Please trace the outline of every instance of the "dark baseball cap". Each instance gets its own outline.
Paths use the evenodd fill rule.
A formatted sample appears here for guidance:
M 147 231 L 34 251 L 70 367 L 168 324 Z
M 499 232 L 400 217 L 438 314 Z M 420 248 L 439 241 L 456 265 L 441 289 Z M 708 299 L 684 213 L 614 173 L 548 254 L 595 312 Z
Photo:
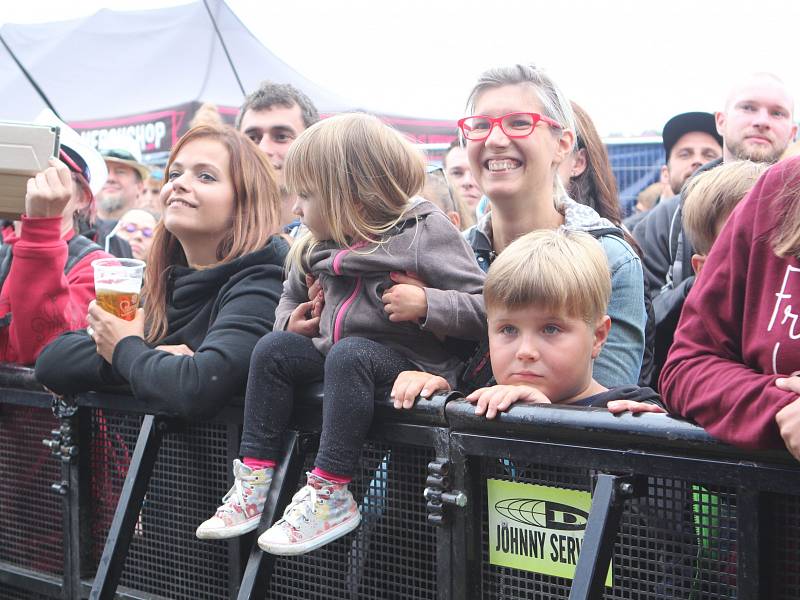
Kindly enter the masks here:
M 706 112 L 687 112 L 675 116 L 668 120 L 664 127 L 662 136 L 664 148 L 666 153 L 666 160 L 668 161 L 673 147 L 681 137 L 687 133 L 694 132 L 702 132 L 710 135 L 722 146 L 723 142 L 722 138 L 717 131 L 714 115 Z

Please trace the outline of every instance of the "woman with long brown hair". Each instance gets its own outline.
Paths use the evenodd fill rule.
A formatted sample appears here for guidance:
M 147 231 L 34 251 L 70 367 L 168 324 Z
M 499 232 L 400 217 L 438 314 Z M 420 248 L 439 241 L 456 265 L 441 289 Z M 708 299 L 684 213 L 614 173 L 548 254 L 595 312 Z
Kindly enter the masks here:
M 117 317 L 91 303 L 89 310 L 89 330 L 60 336 L 43 352 L 36 366 L 37 379 L 57 393 L 70 393 L 128 384 L 135 396 L 153 405 L 153 410 L 184 417 L 201 418 L 214 415 L 235 392 L 244 390 L 250 355 L 257 341 L 273 328 L 275 310 L 282 290 L 283 268 L 289 245 L 278 235 L 280 196 L 274 172 L 263 154 L 252 143 L 230 127 L 200 126 L 188 131 L 173 148 L 165 172 L 165 184 L 161 193 L 163 218 L 156 229 L 146 271 L 143 292 L 144 307 L 131 322 Z

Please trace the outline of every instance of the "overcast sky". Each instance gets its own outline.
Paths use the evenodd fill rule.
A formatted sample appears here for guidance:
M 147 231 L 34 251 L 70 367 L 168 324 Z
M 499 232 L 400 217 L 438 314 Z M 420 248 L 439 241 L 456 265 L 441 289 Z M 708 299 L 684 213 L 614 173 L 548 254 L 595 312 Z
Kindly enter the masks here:
M 385 112 L 412 116 L 456 118 L 462 116 L 465 99 L 477 75 L 487 67 L 517 62 L 534 62 L 546 68 L 569 96 L 588 110 L 602 134 L 633 134 L 660 129 L 670 116 L 687 110 L 718 110 L 730 85 L 748 72 L 771 71 L 783 78 L 796 97 L 800 91 L 800 71 L 797 66 L 800 1 L 796 0 L 549 0 L 514 0 L 493 4 L 470 0 L 312 0 L 275 2 L 228 0 L 228 4 L 264 45 L 304 75 L 352 102 Z M 66 2 L 60 0 L 20 2 L 3 1 L 0 22 L 29 23 L 83 17 L 104 7 L 119 10 L 138 10 L 182 3 L 174 0 L 121 0 Z

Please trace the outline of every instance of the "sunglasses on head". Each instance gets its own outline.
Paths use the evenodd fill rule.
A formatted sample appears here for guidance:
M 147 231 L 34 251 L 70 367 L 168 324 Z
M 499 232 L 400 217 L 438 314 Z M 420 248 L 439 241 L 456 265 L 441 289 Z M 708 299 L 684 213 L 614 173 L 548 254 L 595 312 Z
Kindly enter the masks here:
M 128 223 L 121 225 L 121 229 L 131 234 L 139 230 L 145 238 L 150 238 L 153 236 L 154 232 L 153 228 L 149 227 L 139 227 L 133 223 Z

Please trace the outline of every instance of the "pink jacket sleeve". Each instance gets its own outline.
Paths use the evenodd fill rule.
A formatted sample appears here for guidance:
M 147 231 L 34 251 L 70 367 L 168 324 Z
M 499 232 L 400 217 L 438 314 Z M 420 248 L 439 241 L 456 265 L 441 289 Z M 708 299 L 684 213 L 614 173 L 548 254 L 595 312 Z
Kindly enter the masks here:
M 8 339 L 5 360 L 12 360 L 20 364 L 32 364 L 46 345 L 61 333 L 85 327 L 89 302 L 95 298 L 92 261 L 108 255 L 100 251 L 88 254 L 72 268 L 68 276 L 63 274 L 68 254 L 67 243 L 60 237 L 61 217 L 45 218 L 31 218 L 23 217 L 20 238 L 13 246 L 13 258 L 8 276 L 3 285 L 2 294 L 10 306 L 11 321 L 7 329 Z

